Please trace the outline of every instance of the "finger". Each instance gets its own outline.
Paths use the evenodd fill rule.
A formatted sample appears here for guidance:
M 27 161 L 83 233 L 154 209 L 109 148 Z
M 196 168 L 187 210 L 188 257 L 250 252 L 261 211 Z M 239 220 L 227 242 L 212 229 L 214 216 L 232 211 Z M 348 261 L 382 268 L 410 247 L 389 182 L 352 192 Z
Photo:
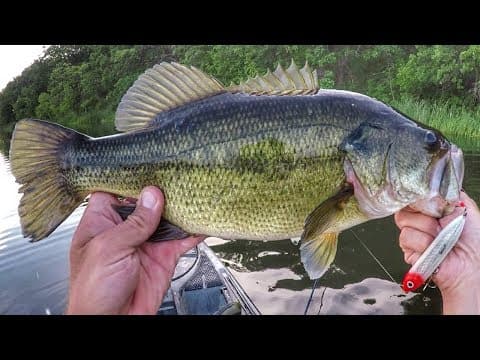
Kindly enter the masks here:
M 413 208 L 409 206 L 407 206 L 401 210 L 404 211 L 414 213 L 419 213 L 420 211 Z
M 111 194 L 103 192 L 94 192 L 90 197 L 88 203 L 87 209 L 91 212 L 99 213 L 103 213 L 106 209 L 110 209 L 112 204 L 119 204 L 117 197 Z
M 413 228 L 431 235 L 434 237 L 441 231 L 441 227 L 439 223 L 435 218 L 419 213 L 413 213 L 406 211 L 401 210 L 401 211 L 395 214 L 395 221 L 397 225 L 400 229 L 407 227 Z
M 462 190 L 460 193 L 459 202 L 463 202 L 464 205 L 467 210 L 467 212 L 470 210 L 477 212 L 479 211 L 476 202 L 472 199 Z M 439 224 L 440 223 L 443 228 L 447 225 L 454 219 L 460 215 L 464 212 L 464 208 L 459 206 L 454 209 L 452 213 L 440 219 L 439 220 Z
M 469 209 L 475 209 L 477 212 L 479 209 L 477 204 L 470 196 L 469 198 L 468 194 L 463 191 L 461 192 L 460 193 L 460 200 L 464 202 L 468 210 Z
M 468 213 L 469 211 L 476 212 L 478 213 L 479 211 L 478 207 L 475 201 L 468 196 L 464 191 L 461 191 L 459 200 L 464 203 L 464 205 Z M 454 219 L 460 215 L 464 212 L 464 208 L 462 207 L 456 207 L 452 213 L 440 219 L 439 220 L 440 223 L 442 227 L 444 227 Z M 467 216 L 467 221 L 469 220 Z
M 126 198 L 124 198 L 123 201 L 125 204 L 136 204 L 137 200 L 137 199 L 129 197 Z
M 404 259 L 407 264 L 414 265 L 417 261 L 421 255 L 421 254 L 408 250 L 410 251 L 405 252 L 404 255 Z
M 434 237 L 429 234 L 420 231 L 409 227 L 404 227 L 401 232 L 399 238 L 399 243 L 401 248 L 405 251 L 409 250 L 420 253 L 423 253 L 426 249 L 431 243 L 433 241 Z
M 179 240 L 179 239 L 172 240 L 161 242 L 147 242 L 141 245 L 142 247 L 149 255 L 153 259 L 157 262 L 162 264 L 163 268 L 169 272 L 173 272 L 176 265 L 181 255 L 190 250 L 204 240 L 207 237 L 202 235 L 200 236 L 191 236 L 187 238 Z
M 192 236 L 184 239 L 178 239 L 166 241 L 158 242 L 145 243 L 144 246 L 149 248 L 149 250 L 154 257 L 160 259 L 165 263 L 167 259 L 171 259 L 175 263 L 181 255 L 188 251 L 197 245 L 204 240 L 205 240 L 206 236 L 202 235 Z
M 107 223 L 109 228 L 112 225 L 107 222 L 109 222 L 116 224 L 120 223 L 122 220 L 120 216 L 113 210 L 112 205 L 117 205 L 121 203 L 116 196 L 108 193 L 102 192 L 94 192 L 91 196 L 88 202 L 86 212 L 88 216 L 94 219 L 108 220 L 104 223 Z M 93 226 L 90 230 L 94 232 L 94 236 L 104 231 L 107 227 L 103 229 L 99 230 L 99 226 Z
M 206 236 L 200 235 L 198 236 L 192 236 L 184 239 L 178 240 L 173 240 L 175 241 L 176 251 L 176 257 L 178 258 L 188 251 L 193 248 L 201 242 L 205 240 Z
M 464 208 L 462 207 L 456 207 L 451 214 L 448 215 L 443 217 L 444 218 L 439 219 L 439 223 L 441 224 L 442 228 L 445 227 L 445 226 L 464 212 Z M 468 206 L 468 205 L 466 203 L 465 205 Z M 467 206 L 467 211 L 468 209 L 468 207 Z
M 127 219 L 114 228 L 111 229 L 102 237 L 114 240 L 108 246 L 113 246 L 112 251 L 119 248 L 125 248 L 138 246 L 149 239 L 158 226 L 160 222 L 164 204 L 164 198 L 162 192 L 156 187 L 150 186 L 143 189 L 139 200 L 133 213 L 129 215 Z
M 83 246 L 94 237 L 112 227 L 112 225 L 120 223 L 122 220 L 118 214 L 112 210 L 112 204 L 118 204 L 120 203 L 116 197 L 110 194 L 101 192 L 95 192 L 90 197 L 86 208 L 74 234 L 72 241 L 72 246 L 79 248 Z

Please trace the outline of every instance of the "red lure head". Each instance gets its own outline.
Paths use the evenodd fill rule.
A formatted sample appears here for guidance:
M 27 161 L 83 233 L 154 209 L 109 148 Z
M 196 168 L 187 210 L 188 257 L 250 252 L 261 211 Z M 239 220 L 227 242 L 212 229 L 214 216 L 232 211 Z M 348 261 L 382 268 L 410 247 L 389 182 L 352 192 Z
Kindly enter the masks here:
M 402 288 L 405 292 L 409 293 L 407 292 L 413 291 L 419 288 L 425 281 L 420 274 L 408 272 L 405 276 L 402 282 Z

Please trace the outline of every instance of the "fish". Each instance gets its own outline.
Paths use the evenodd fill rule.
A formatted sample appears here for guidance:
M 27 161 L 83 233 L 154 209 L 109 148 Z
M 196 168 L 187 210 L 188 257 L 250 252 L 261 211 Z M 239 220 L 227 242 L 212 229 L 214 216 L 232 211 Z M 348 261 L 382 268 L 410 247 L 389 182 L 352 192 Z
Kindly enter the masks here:
M 194 234 L 219 237 L 225 239 L 271 241 L 300 237 L 300 260 L 311 279 L 320 278 L 328 269 L 336 256 L 339 233 L 370 220 L 389 216 L 408 205 L 430 216 L 440 217 L 451 212 L 459 198 L 464 169 L 462 151 L 436 130 L 420 123 L 377 99 L 352 91 L 319 88 L 317 72 L 306 63 L 300 70 L 293 61 L 286 70 L 279 64 L 275 70 L 228 86 L 193 66 L 162 62 L 145 71 L 124 94 L 115 113 L 115 124 L 118 134 L 95 138 L 57 124 L 39 119 L 23 119 L 17 122 L 11 139 L 10 158 L 11 168 L 23 194 L 18 207 L 23 235 L 33 242 L 46 238 L 93 192 L 100 191 L 137 199 L 144 186 L 155 185 L 164 192 L 165 206 L 157 241 Z M 116 209 L 127 217 L 133 208 Z
M 466 208 L 464 208 L 464 212 L 458 216 L 442 229 L 432 242 L 422 254 L 415 263 L 405 275 L 402 281 L 402 288 L 406 293 L 417 290 L 422 284 L 428 281 L 458 241 L 462 233 L 465 224 L 467 213 Z M 459 206 L 465 206 L 460 204 Z

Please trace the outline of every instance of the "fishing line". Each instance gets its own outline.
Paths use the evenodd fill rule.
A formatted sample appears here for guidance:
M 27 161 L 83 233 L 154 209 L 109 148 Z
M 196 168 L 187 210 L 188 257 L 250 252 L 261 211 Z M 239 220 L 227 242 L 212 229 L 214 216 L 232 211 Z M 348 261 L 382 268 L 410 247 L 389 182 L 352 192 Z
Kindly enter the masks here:
M 317 283 L 319 279 L 315 279 L 310 296 L 310 297 L 306 306 L 304 313 L 304 315 L 306 315 L 311 302 L 314 294 L 314 292 L 316 288 Z
M 394 283 L 397 283 L 393 277 L 382 264 L 380 261 L 367 246 L 353 231 L 354 230 L 350 230 L 355 237 L 362 245 L 377 263 L 387 275 Z M 317 278 L 314 282 L 313 284 L 311 293 L 304 312 L 304 315 L 307 315 L 308 310 L 312 300 L 314 293 L 316 289 L 317 283 L 319 279 Z M 323 299 L 326 289 L 324 286 L 324 290 L 321 297 L 320 303 L 320 307 L 318 312 L 317 315 L 319 314 L 323 305 Z
M 320 302 L 320 305 L 317 315 L 320 315 L 321 310 L 323 306 L 323 301 L 324 295 L 327 289 L 327 287 L 325 286 L 323 291 L 322 294 Z
M 370 250 L 366 245 L 353 231 L 354 230 L 350 230 L 352 233 L 363 246 L 367 251 L 373 258 L 384 271 L 390 278 L 394 283 L 398 283 L 381 263 Z

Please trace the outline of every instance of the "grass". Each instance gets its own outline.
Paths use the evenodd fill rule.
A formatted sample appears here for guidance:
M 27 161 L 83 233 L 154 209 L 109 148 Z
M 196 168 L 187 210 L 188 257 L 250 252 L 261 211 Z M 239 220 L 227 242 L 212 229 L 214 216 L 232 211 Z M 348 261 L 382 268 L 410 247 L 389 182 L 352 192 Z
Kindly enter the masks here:
M 393 101 L 388 104 L 396 108 L 415 120 L 428 125 L 439 130 L 451 141 L 462 147 L 480 149 L 480 108 L 474 110 L 470 110 L 464 107 L 460 107 L 447 104 L 437 103 L 431 103 L 410 99 L 401 99 L 403 100 Z

